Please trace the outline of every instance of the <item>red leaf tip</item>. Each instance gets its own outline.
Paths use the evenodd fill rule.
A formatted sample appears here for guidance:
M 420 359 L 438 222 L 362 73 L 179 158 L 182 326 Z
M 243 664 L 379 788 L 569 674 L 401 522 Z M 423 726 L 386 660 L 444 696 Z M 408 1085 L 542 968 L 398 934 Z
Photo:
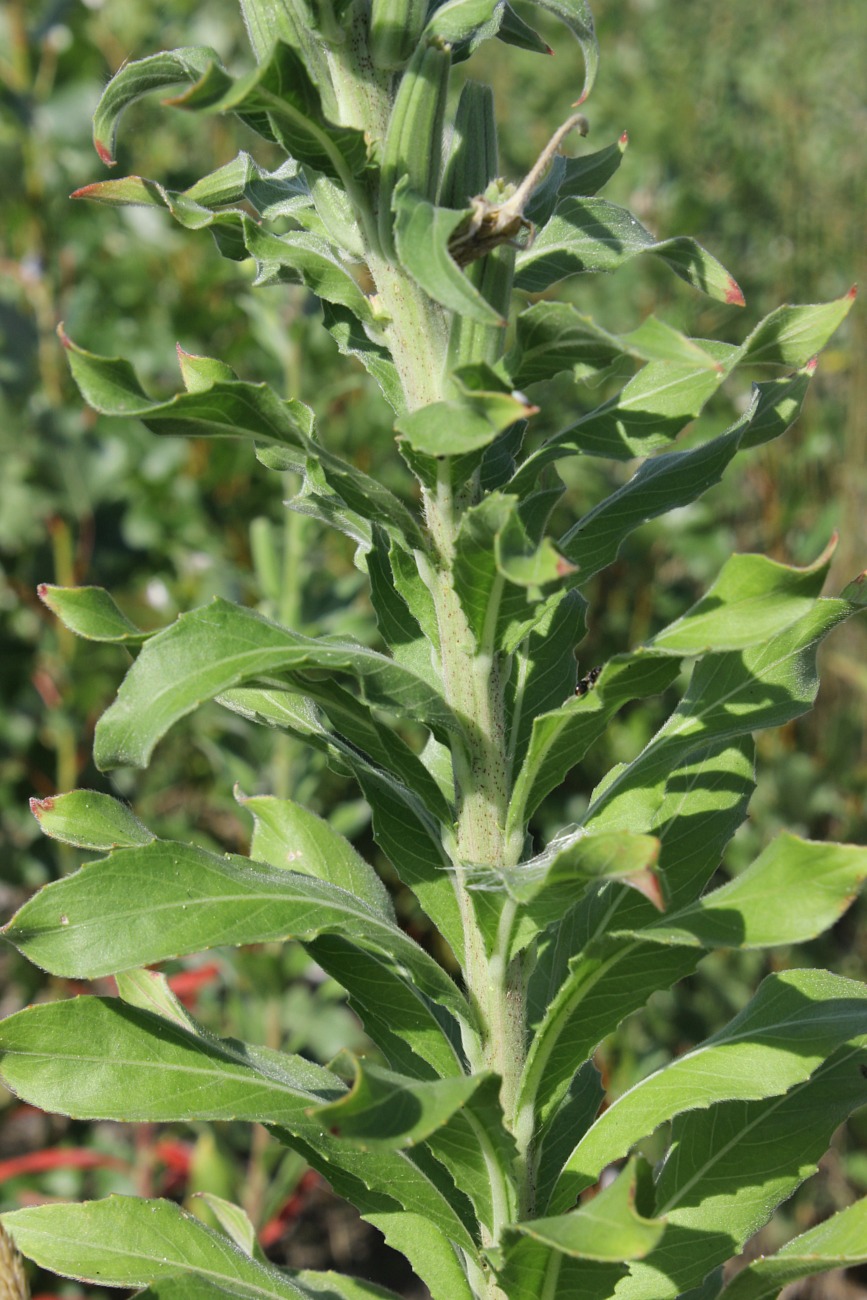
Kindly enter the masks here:
M 628 131 L 624 130 L 620 136 L 618 142 L 621 148 L 626 148 L 629 142 L 629 138 Z
M 72 341 L 65 330 L 64 322 L 59 322 L 57 329 L 57 334 L 62 346 L 70 350 L 73 346 Z
M 745 306 L 745 299 L 741 288 L 733 278 L 729 277 L 728 285 L 726 289 L 725 300 L 728 304 L 741 307 Z
M 36 590 L 38 598 L 43 601 L 47 600 L 49 584 L 45 583 L 39 583 Z
M 853 284 L 845 296 L 851 300 L 855 300 L 857 296 L 858 292 L 858 284 Z
M 39 820 L 43 814 L 51 811 L 54 805 L 54 797 L 48 797 L 44 799 L 39 799 L 35 797 L 31 797 L 29 801 L 30 812 Z
M 818 368 L 819 359 L 818 355 L 815 355 L 811 358 L 810 358 L 804 367 L 805 372 L 812 377 Z
M 114 167 L 116 162 L 109 147 L 100 141 L 95 139 L 94 144 L 95 149 L 101 161 L 108 167 Z

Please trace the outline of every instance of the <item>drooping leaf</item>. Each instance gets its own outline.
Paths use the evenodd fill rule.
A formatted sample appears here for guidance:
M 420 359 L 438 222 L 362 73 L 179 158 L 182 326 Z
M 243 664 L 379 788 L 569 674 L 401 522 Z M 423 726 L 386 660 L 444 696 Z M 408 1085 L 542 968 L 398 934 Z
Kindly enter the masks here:
M 515 286 L 528 291 L 540 292 L 564 277 L 583 272 L 613 271 L 641 252 L 650 252 L 659 257 L 680 277 L 710 296 L 730 304 L 742 306 L 744 301 L 740 288 L 725 268 L 693 239 L 680 237 L 658 241 L 626 210 L 602 199 L 569 197 L 559 202 L 552 216 L 529 247 L 517 253 Z
M 450 1243 L 436 1226 L 420 1215 L 409 1213 L 380 1212 L 365 1214 L 365 1219 L 381 1232 L 390 1246 L 407 1257 L 418 1277 L 426 1284 L 433 1300 L 475 1300 L 465 1274 Z
M 177 721 L 203 701 L 247 682 L 289 683 L 292 674 L 321 669 L 350 673 L 359 682 L 363 696 L 373 703 L 418 719 L 437 730 L 459 728 L 459 723 L 435 687 L 384 656 L 359 645 L 343 641 L 305 637 L 273 624 L 252 611 L 216 598 L 211 605 L 182 617 L 147 643 L 121 686 L 116 700 L 97 725 L 95 759 L 102 768 L 126 764 L 145 766 L 155 743 Z
M 782 1288 L 800 1279 L 842 1268 L 849 1268 L 867 1261 L 867 1199 L 862 1199 L 832 1215 L 822 1223 L 789 1241 L 773 1256 L 761 1255 L 735 1275 L 721 1293 L 721 1300 L 774 1300 Z
M 824 1059 L 852 1038 L 867 1035 L 867 993 L 862 985 L 824 971 L 789 971 L 768 976 L 745 1008 L 723 1029 L 646 1078 L 615 1100 L 590 1128 L 568 1158 L 550 1204 L 555 1211 L 571 1206 L 582 1189 L 595 1182 L 603 1168 L 627 1153 L 634 1144 L 680 1112 L 707 1108 L 718 1102 L 780 1095 L 808 1078 Z
M 178 1275 L 188 1278 L 192 1286 L 213 1283 L 230 1296 L 247 1296 L 254 1300 L 305 1300 L 306 1293 L 281 1271 L 247 1257 L 234 1243 L 170 1201 L 111 1195 L 108 1199 L 80 1204 L 49 1204 L 3 1214 L 2 1222 L 22 1251 L 46 1269 L 98 1285 L 141 1287 L 161 1278 L 170 1279 Z
M 746 1241 L 766 1222 L 773 1209 L 814 1172 L 837 1126 L 854 1110 L 867 1103 L 867 1085 L 862 1070 L 867 1054 L 863 1045 L 841 1048 L 805 1082 L 797 1084 L 782 1096 L 763 1100 L 724 1102 L 702 1111 L 689 1112 L 674 1121 L 672 1146 L 657 1185 L 657 1212 L 668 1224 L 659 1244 L 643 1262 L 633 1264 L 615 1293 L 617 1300 L 672 1300 L 698 1284 L 713 1266 L 739 1253 Z
M 471 1025 L 473 1019 L 465 999 L 439 965 L 393 923 L 345 890 L 314 878 L 237 857 L 215 855 L 190 845 L 157 840 L 143 847 L 119 850 L 48 886 L 21 907 L 3 933 L 32 960 L 55 973 L 87 978 L 150 964 L 181 953 L 201 951 L 214 946 L 258 942 L 292 936 L 302 940 L 326 933 L 347 934 L 352 942 L 385 958 L 399 978 L 414 980 L 428 996 Z

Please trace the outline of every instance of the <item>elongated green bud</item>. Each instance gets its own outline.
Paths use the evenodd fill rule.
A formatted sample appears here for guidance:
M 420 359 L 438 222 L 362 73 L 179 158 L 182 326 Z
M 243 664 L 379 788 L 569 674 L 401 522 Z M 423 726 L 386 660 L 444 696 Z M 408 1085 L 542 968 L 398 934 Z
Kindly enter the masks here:
M 391 202 L 395 187 L 402 178 L 407 177 L 410 189 L 431 202 L 436 201 L 442 163 L 444 118 L 451 62 L 451 49 L 435 43 L 422 45 L 417 48 L 400 82 L 391 115 L 382 154 L 379 207 L 379 232 L 383 250 L 389 257 L 394 255 Z
M 462 89 L 457 109 L 449 153 L 440 190 L 441 206 L 461 209 L 469 206 L 472 199 L 485 191 L 488 185 L 498 174 L 498 148 L 493 93 L 489 86 L 468 80 Z
M 410 59 L 418 43 L 425 25 L 429 0 L 372 0 L 371 7 L 369 49 L 375 65 L 389 71 L 404 67 Z

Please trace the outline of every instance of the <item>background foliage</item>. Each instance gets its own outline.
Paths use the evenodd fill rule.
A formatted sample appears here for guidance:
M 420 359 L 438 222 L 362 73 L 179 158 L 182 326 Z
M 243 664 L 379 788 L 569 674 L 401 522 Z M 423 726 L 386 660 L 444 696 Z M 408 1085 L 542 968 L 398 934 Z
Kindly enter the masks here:
M 70 204 L 68 192 L 104 174 L 90 144 L 90 116 L 102 85 L 125 58 L 196 41 L 215 46 L 230 65 L 247 56 L 234 2 L 6 1 L 2 31 L 0 163 L 3 179 L 0 395 L 0 638 L 4 708 L 0 717 L 0 833 L 7 848 L 0 874 L 4 916 L 37 885 L 78 865 L 77 855 L 39 836 L 26 799 L 77 786 L 108 788 L 90 761 L 93 725 L 121 677 L 121 651 L 77 643 L 38 605 L 38 582 L 105 584 L 135 621 L 153 627 L 217 594 L 268 605 L 301 630 L 327 631 L 333 610 L 358 602 L 358 636 L 369 624 L 348 548 L 283 506 L 247 448 L 156 439 L 135 422 L 100 421 L 84 408 L 66 373 L 54 332 L 58 320 L 95 353 L 129 355 L 154 394 L 175 389 L 175 346 L 220 356 L 246 375 L 317 403 L 334 444 L 363 468 L 387 463 L 390 422 L 365 376 L 341 360 L 302 290 L 250 290 L 247 269 L 216 258 L 208 234 L 182 232 L 155 213 Z M 838 0 L 821 11 L 798 4 L 608 0 L 596 6 L 604 63 L 588 112 L 597 146 L 628 129 L 631 149 L 609 192 L 657 232 L 692 234 L 727 261 L 745 290 L 751 323 L 782 300 L 818 301 L 864 278 L 861 232 L 867 194 L 859 153 L 867 111 L 858 94 L 867 41 L 858 3 Z M 617 585 L 594 629 L 594 661 L 646 637 L 693 602 L 732 550 L 758 550 L 800 564 L 813 558 L 836 526 L 843 536 L 830 589 L 837 589 L 863 562 L 867 477 L 867 326 L 861 309 L 826 351 L 804 418 L 783 448 L 771 443 L 693 507 L 633 535 L 617 562 Z M 184 1196 L 199 1188 L 242 1199 L 277 1258 L 322 1266 L 304 1250 L 304 1215 L 324 1192 L 307 1182 L 294 1155 L 245 1145 L 229 1124 L 138 1135 L 31 1114 L 4 1097 L 0 1125 L 3 1209 L 47 1196 L 93 1196 L 116 1190 Z M 239 851 L 249 834 L 230 787 L 292 796 L 326 815 L 339 806 L 339 827 L 375 858 L 364 809 L 305 753 L 204 709 L 171 735 L 133 789 L 118 775 L 110 787 L 170 833 L 193 827 L 199 844 Z M 805 836 L 863 841 L 865 833 L 864 628 L 856 622 L 836 635 L 816 711 L 760 741 L 763 782 L 727 865 L 737 871 L 784 825 Z M 273 949 L 219 957 L 219 996 L 214 960 L 178 967 L 175 986 L 231 1030 L 325 1060 L 356 1031 L 337 994 L 300 953 Z M 657 1000 L 604 1059 L 614 1087 L 709 1031 L 741 1005 L 763 957 L 714 958 L 675 995 Z M 551 64 L 486 45 L 476 66 L 495 83 L 508 175 L 521 175 L 578 91 L 578 70 L 564 44 Z M 251 143 L 225 122 L 202 125 L 148 101 L 136 106 L 122 143 L 119 173 L 136 170 L 178 190 Z M 651 309 L 691 335 L 736 338 L 744 332 L 735 310 L 700 300 L 645 263 L 609 281 L 571 282 L 570 295 L 614 332 L 634 328 Z M 68 991 L 4 950 L 0 972 L 3 1012 Z M 823 964 L 863 979 L 865 953 L 857 909 L 824 941 Z M 829 1175 L 827 1197 L 842 1205 L 867 1186 L 867 1157 L 844 1149 Z M 656 722 L 645 706 L 627 716 L 598 761 L 603 770 Z M 553 826 L 581 811 L 582 790 L 567 786 Z M 333 1253 L 365 1251 L 347 1223 Z M 814 1200 L 796 1209 L 805 1228 L 822 1208 Z M 420 924 L 408 899 L 397 897 L 408 927 Z M 719 426 L 731 420 L 727 399 L 719 399 Z M 544 405 L 557 418 L 556 383 Z

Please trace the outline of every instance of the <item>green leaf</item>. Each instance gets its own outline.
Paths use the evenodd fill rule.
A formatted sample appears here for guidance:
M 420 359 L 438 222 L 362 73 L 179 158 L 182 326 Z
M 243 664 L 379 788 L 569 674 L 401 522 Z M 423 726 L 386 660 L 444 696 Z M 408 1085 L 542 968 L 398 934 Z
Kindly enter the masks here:
M 857 611 L 848 601 L 820 599 L 806 616 L 760 645 L 743 650 L 708 654 L 695 665 L 688 689 L 679 705 L 634 762 L 613 771 L 593 795 L 584 825 L 622 829 L 625 820 L 635 830 L 632 809 L 636 799 L 641 800 L 643 791 L 652 790 L 694 751 L 714 741 L 733 739 L 765 727 L 779 726 L 807 711 L 818 689 L 816 657 L 819 644 L 833 628 Z
M 469 210 L 455 211 L 436 207 L 399 182 L 391 199 L 395 217 L 394 233 L 398 257 L 402 266 L 431 298 L 459 316 L 488 325 L 502 326 L 506 323 L 475 287 L 470 279 L 452 258 L 448 250 L 449 239 L 469 215 Z
M 254 818 L 254 832 L 250 847 L 250 858 L 329 882 L 356 896 L 389 921 L 396 920 L 388 893 L 373 868 L 357 853 L 348 840 L 323 819 L 294 801 L 269 796 L 249 797 L 236 793 L 237 800 Z
M 376 381 L 385 399 L 397 414 L 402 414 L 406 408 L 401 380 L 387 347 L 371 338 L 353 313 L 345 307 L 322 300 L 323 322 L 335 341 L 341 354 L 356 357 Z
M 254 612 L 217 598 L 207 607 L 181 616 L 175 623 L 148 641 L 122 684 L 114 703 L 100 720 L 96 730 L 95 755 L 98 766 L 146 765 L 155 744 L 173 724 L 204 701 L 245 682 L 281 679 L 288 684 L 290 674 L 320 669 L 350 673 L 359 681 L 364 699 L 426 723 L 433 729 L 458 729 L 458 723 L 436 688 L 384 656 L 362 646 L 334 640 L 308 638 L 279 627 Z
M 114 152 L 118 121 L 124 110 L 132 103 L 152 91 L 179 84 L 198 81 L 211 67 L 221 68 L 218 54 L 210 47 L 186 47 L 154 55 L 145 59 L 124 64 L 105 89 L 94 114 L 94 145 L 102 161 L 109 166 L 115 165 Z
M 30 809 L 38 821 L 43 832 L 51 838 L 81 848 L 107 852 L 112 849 L 147 844 L 155 839 L 153 833 L 136 818 L 128 806 L 106 794 L 87 790 L 75 790 L 65 794 L 53 796 L 44 799 L 30 798 Z
M 631 1277 L 618 1287 L 616 1300 L 673 1300 L 700 1281 L 715 1264 L 738 1254 L 747 1240 L 766 1222 L 773 1208 L 814 1172 L 835 1130 L 851 1112 L 867 1103 L 867 1086 L 862 1072 L 867 1053 L 864 1047 L 847 1047 L 838 1051 L 807 1080 L 778 1098 L 720 1103 L 707 1110 L 686 1113 L 674 1122 L 671 1148 L 657 1184 L 657 1212 L 669 1222 L 660 1244 L 643 1262 L 631 1265 Z
M 439 1228 L 421 1215 L 409 1213 L 380 1212 L 364 1215 L 365 1219 L 381 1232 L 390 1246 L 405 1255 L 417 1275 L 427 1286 L 433 1300 L 475 1300 L 465 1274 L 450 1243 Z
M 756 385 L 750 409 L 723 434 L 688 451 L 667 453 L 646 460 L 629 481 L 589 512 L 559 539 L 558 545 L 568 560 L 580 567 L 582 583 L 614 560 L 625 537 L 646 521 L 692 502 L 719 480 L 739 449 L 768 441 L 783 434 L 799 413 L 809 379 L 808 375 L 800 374 L 792 378 Z
M 185 1026 L 120 1001 L 89 996 L 28 1008 L 0 1022 L 0 1057 L 4 1076 L 12 1089 L 36 1105 L 75 1117 L 157 1122 L 196 1119 L 243 1119 L 251 1122 L 288 1123 L 307 1117 L 311 1108 L 328 1103 L 345 1093 L 345 1086 L 336 1075 L 297 1056 L 274 1052 L 261 1053 L 252 1045 L 220 1040 L 205 1033 L 190 1017 Z
M 504 0 L 446 0 L 436 7 L 426 26 L 422 39 L 433 42 L 438 41 L 455 47 L 468 43 L 474 48 L 481 38 L 489 34 L 493 36 L 499 28 Z
M 778 1095 L 807 1079 L 826 1057 L 855 1036 L 867 1036 L 867 992 L 861 984 L 823 971 L 789 971 L 767 977 L 746 1007 L 720 1031 L 636 1084 L 608 1107 L 583 1137 L 566 1162 L 551 1202 L 551 1209 L 563 1209 L 572 1204 L 583 1189 L 595 1182 L 604 1167 L 625 1155 L 634 1144 L 682 1111 L 705 1109 L 720 1101 L 749 1100 Z
M 509 752 L 514 771 L 518 769 L 525 756 L 535 718 L 558 707 L 573 694 L 576 683 L 575 647 L 580 644 L 586 629 L 585 618 L 586 600 L 573 588 L 554 606 L 528 635 L 517 656 L 517 661 L 507 688 L 509 703 Z
M 336 180 L 351 184 L 351 178 L 360 175 L 368 165 L 367 148 L 363 132 L 355 128 L 336 125 L 325 116 L 319 92 L 310 77 L 303 59 L 282 40 L 278 40 L 267 58 L 249 75 L 233 81 L 224 74 L 217 80 L 212 65 L 190 89 L 169 102 L 180 108 L 213 112 L 232 112 L 268 138 L 275 138 L 293 158 Z
M 856 293 L 854 288 L 838 299 L 825 303 L 806 305 L 785 305 L 778 308 L 761 321 L 746 340 L 743 349 L 744 357 L 752 363 L 777 364 L 792 367 L 802 367 L 821 350 L 845 318 L 854 304 Z
M 566 774 L 579 762 L 593 742 L 601 735 L 616 712 L 627 702 L 661 692 L 674 680 L 678 673 L 677 662 L 639 652 L 635 654 L 617 656 L 604 667 L 593 690 L 581 697 L 573 695 L 563 706 L 534 718 L 527 753 L 513 788 L 507 823 L 507 835 L 524 826 L 545 796 L 560 785 Z
M 306 1293 L 278 1270 L 250 1259 L 234 1243 L 170 1201 L 115 1196 L 82 1204 L 50 1204 L 3 1214 L 1 1221 L 21 1251 L 50 1271 L 105 1286 L 138 1287 L 179 1273 L 190 1278 L 194 1286 L 200 1281 L 223 1287 L 229 1295 L 280 1300 L 304 1300 Z
M 635 1161 L 625 1167 L 616 1179 L 585 1204 L 570 1213 L 531 1220 L 514 1225 L 513 1232 L 530 1237 L 548 1246 L 555 1252 L 605 1262 L 614 1262 L 644 1258 L 661 1238 L 665 1225 L 659 1221 L 642 1217 L 635 1209 L 636 1181 Z
M 498 1223 L 511 1219 L 517 1210 L 514 1170 L 518 1159 L 514 1138 L 505 1127 L 500 1099 L 501 1081 L 499 1076 L 489 1075 L 481 1087 L 475 1091 L 465 1107 L 451 1116 L 447 1123 L 436 1130 L 426 1144 L 429 1151 L 450 1173 L 456 1185 L 469 1198 L 478 1221 L 488 1233 L 493 1233 Z
M 350 1202 L 366 1217 L 372 1213 L 393 1212 L 403 1209 L 424 1216 L 472 1260 L 479 1263 L 473 1233 L 477 1231 L 469 1204 L 441 1166 L 429 1156 L 424 1145 L 405 1151 L 380 1150 L 360 1151 L 329 1135 L 319 1135 L 308 1120 L 307 1127 L 297 1126 L 291 1131 L 276 1127 L 271 1130 L 277 1138 L 297 1151 L 326 1178 L 336 1192 Z
M 583 199 L 572 197 L 559 202 L 553 215 L 528 248 L 519 251 L 516 260 L 516 287 L 531 292 L 540 292 L 564 277 L 583 272 L 613 271 L 640 253 L 650 252 L 664 260 L 677 275 L 711 297 L 741 307 L 744 302 L 741 290 L 726 269 L 693 239 L 681 237 L 658 241 L 625 209 L 598 198 Z
M 395 425 L 416 451 L 433 456 L 460 455 L 489 445 L 498 434 L 537 409 L 519 395 L 503 392 L 467 392 L 460 398 L 435 402 L 400 416 Z
M 398 1074 L 353 1058 L 354 1079 L 348 1092 L 331 1102 L 315 1106 L 309 1111 L 331 1134 L 364 1150 L 412 1147 L 429 1137 L 463 1107 L 489 1076 L 484 1074 L 456 1075 L 444 1079 L 420 1080 Z
M 60 619 L 62 623 L 77 635 L 88 640 L 135 646 L 140 644 L 154 633 L 140 631 L 120 610 L 109 593 L 98 587 L 78 587 L 64 588 L 41 583 L 37 590 L 41 600 Z
M 745 648 L 774 635 L 809 612 L 821 590 L 829 569 L 836 542 L 836 537 L 812 565 L 801 568 L 786 566 L 761 555 L 732 555 L 706 594 L 682 616 L 651 639 L 647 644 L 655 650 L 685 655 Z
M 557 922 L 579 899 L 590 881 L 610 879 L 630 885 L 644 894 L 659 908 L 663 903 L 662 890 L 655 873 L 660 846 L 655 837 L 622 832 L 594 836 L 586 834 L 581 828 L 567 828 L 555 837 L 541 853 L 513 868 L 497 869 L 477 869 L 474 874 L 479 888 L 492 888 L 491 879 L 502 884 L 512 899 L 521 904 L 521 916 L 530 920 L 537 931 Z M 521 934 L 521 947 L 529 942 L 532 932 L 525 927 Z
M 559 154 L 555 156 L 544 179 L 534 192 L 524 214 L 538 226 L 544 225 L 550 219 L 558 199 L 572 196 L 591 197 L 597 194 L 619 169 L 628 144 L 628 137 L 625 131 L 617 141 L 603 149 L 590 154 L 568 157 Z
M 836 1269 L 850 1267 L 867 1262 L 867 1199 L 863 1199 L 832 1215 L 822 1223 L 788 1242 L 774 1256 L 760 1256 L 735 1275 L 722 1292 L 719 1300 L 775 1300 L 782 1288 L 795 1281 Z
M 327 933 L 345 934 L 355 944 L 386 959 L 399 978 L 416 981 L 420 990 L 469 1024 L 473 1021 L 466 1001 L 439 965 L 400 929 L 353 895 L 331 884 L 235 856 L 220 857 L 190 845 L 157 840 L 140 848 L 121 849 L 44 888 L 21 908 L 2 933 L 39 965 L 56 973 L 88 978 L 151 964 L 182 953 L 202 951 L 213 946 L 261 942 L 293 936 L 303 941 Z
M 100 413 L 116 416 L 137 417 L 156 433 L 192 436 L 248 436 L 257 441 L 299 451 L 305 450 L 313 422 L 313 412 L 301 402 L 282 402 L 267 385 L 230 381 L 217 382 L 203 392 L 179 394 L 163 403 L 146 396 L 129 362 L 119 358 L 104 358 L 86 351 L 61 334 L 73 375 L 85 400 Z M 299 469 L 304 462 L 297 456 L 293 461 Z
M 572 1078 L 568 1091 L 544 1128 L 540 1130 L 536 1145 L 536 1187 L 537 1209 L 543 1212 L 549 1210 L 551 1193 L 566 1160 L 580 1137 L 590 1128 L 605 1096 L 600 1073 L 592 1061 L 587 1061 Z
M 352 1008 L 359 1017 L 367 1033 L 392 1068 L 415 1078 L 452 1077 L 463 1072 L 463 1057 L 460 1042 L 456 1040 L 455 1023 L 410 982 L 396 978 L 388 963 L 373 952 L 360 949 L 338 934 L 328 934 L 304 944 L 314 960 L 346 990 Z
M 527 308 L 517 316 L 515 341 L 503 364 L 516 386 L 522 387 L 581 366 L 600 371 L 622 356 L 711 372 L 722 378 L 722 367 L 699 344 L 651 316 L 632 334 L 621 336 L 611 334 L 568 303 L 540 301 Z M 648 414 L 670 414 L 673 410 L 662 406 L 662 399 L 644 377 L 642 397 L 649 403 Z M 638 405 L 637 375 L 619 399 L 619 406 Z M 669 378 L 669 382 L 687 379 L 698 386 L 698 376 L 682 376 L 661 367 L 651 373 Z M 692 402 L 689 413 L 697 414 L 699 408 Z
M 695 901 L 690 907 L 644 929 L 642 937 L 658 937 L 664 943 L 697 944 L 708 948 L 729 947 L 753 948 L 798 943 L 811 939 L 834 925 L 854 899 L 867 875 L 867 847 L 851 844 L 811 842 L 782 831 L 763 851 L 758 858 L 732 881 Z
M 540 7 L 551 13 L 567 26 L 576 38 L 581 49 L 584 62 L 584 84 L 577 103 L 582 104 L 589 95 L 595 80 L 599 57 L 598 43 L 596 38 L 591 10 L 586 0 L 538 0 Z

